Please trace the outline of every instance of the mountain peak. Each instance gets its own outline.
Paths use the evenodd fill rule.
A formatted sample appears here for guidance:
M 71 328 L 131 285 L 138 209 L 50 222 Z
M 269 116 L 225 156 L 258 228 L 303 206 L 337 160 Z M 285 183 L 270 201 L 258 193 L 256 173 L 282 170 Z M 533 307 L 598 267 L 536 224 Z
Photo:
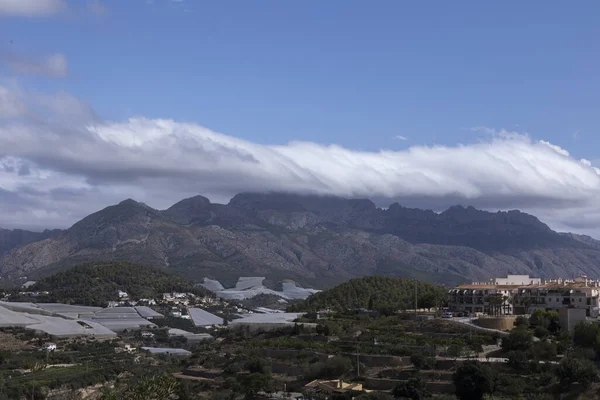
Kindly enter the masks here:
M 211 204 L 210 200 L 202 195 L 197 195 L 192 197 L 184 199 L 172 205 L 168 210 L 175 209 L 180 209 L 194 207 L 192 208 L 205 207 Z
M 120 205 L 136 205 L 140 204 L 136 201 L 130 198 L 124 200 L 117 204 Z
M 212 216 L 210 208 L 211 208 L 211 203 L 209 199 L 200 195 L 199 195 L 184 199 L 176 203 L 166 210 L 162 212 L 166 217 L 177 223 L 184 225 L 203 223 L 207 221 Z

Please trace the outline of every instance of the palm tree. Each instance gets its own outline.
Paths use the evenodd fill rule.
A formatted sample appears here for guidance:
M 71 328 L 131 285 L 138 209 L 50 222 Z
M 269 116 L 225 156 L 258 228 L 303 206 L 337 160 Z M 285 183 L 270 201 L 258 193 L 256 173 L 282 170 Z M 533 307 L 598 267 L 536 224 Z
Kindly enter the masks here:
M 168 375 L 162 375 L 144 379 L 126 398 L 130 400 L 163 400 L 167 399 L 175 393 L 178 383 L 174 378 Z

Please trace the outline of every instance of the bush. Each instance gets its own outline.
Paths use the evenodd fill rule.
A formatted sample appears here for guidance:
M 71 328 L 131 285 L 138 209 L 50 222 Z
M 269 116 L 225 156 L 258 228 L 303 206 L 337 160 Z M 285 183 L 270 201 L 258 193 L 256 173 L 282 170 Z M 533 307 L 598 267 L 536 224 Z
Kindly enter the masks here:
M 537 326 L 534 330 L 534 335 L 539 338 L 542 339 L 543 339 L 550 335 L 550 331 L 546 328 L 542 326 Z
M 506 396 L 511 396 L 511 398 L 518 398 L 519 395 L 523 393 L 527 385 L 522 378 L 517 377 L 509 375 L 500 375 L 498 382 L 498 392 Z
M 535 359 L 540 360 L 547 360 L 545 361 L 553 360 L 557 355 L 557 345 L 554 343 L 546 341 L 541 341 L 533 344 L 531 351 L 531 353 Z
M 526 370 L 529 362 L 529 358 L 525 352 L 521 351 L 510 351 L 507 355 L 508 361 L 508 365 L 512 368 L 523 371 Z
M 515 327 L 519 327 L 521 326 L 528 327 L 529 325 L 529 320 L 524 316 L 518 316 L 515 321 L 514 324 Z
M 600 333 L 600 328 L 597 324 L 593 323 L 589 323 L 582 321 L 576 324 L 573 336 L 573 342 L 576 346 L 590 348 L 595 348 L 598 346 Z
M 512 330 L 507 336 L 503 338 L 501 346 L 505 352 L 516 351 L 526 351 L 530 349 L 533 343 L 533 336 L 525 327 L 520 327 Z
M 598 381 L 598 370 L 595 365 L 595 364 L 588 360 L 581 359 L 570 357 L 566 357 L 561 361 L 557 370 L 557 375 L 561 385 L 564 389 L 571 384 L 577 382 L 584 386 L 588 386 L 592 383 Z
M 410 360 L 413 365 L 415 369 L 419 370 L 424 369 L 431 369 L 435 367 L 435 359 L 431 357 L 427 357 L 422 355 L 423 354 L 414 353 L 416 354 L 411 355 Z
M 459 399 L 470 400 L 482 400 L 485 394 L 492 394 L 495 392 L 498 380 L 498 373 L 490 367 L 482 364 L 476 361 L 468 361 L 459 366 L 453 376 L 453 380 L 456 390 L 456 395 Z
M 395 398 L 407 398 L 413 400 L 421 400 L 431 396 L 431 394 L 426 389 L 425 382 L 424 384 L 423 380 L 417 377 L 418 378 L 412 378 L 405 382 L 399 383 L 394 389 L 392 393 Z
M 449 346 L 447 350 L 448 356 L 452 357 L 452 358 L 456 359 L 462 356 L 465 347 L 459 344 L 453 344 Z

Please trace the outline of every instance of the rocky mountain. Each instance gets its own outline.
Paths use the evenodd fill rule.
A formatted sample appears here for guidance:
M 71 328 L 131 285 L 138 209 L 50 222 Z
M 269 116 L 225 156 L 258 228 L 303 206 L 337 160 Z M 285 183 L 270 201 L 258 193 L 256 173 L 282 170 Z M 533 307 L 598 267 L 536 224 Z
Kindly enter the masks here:
M 20 229 L 10 230 L 0 228 L 0 257 L 13 249 L 24 245 L 56 236 L 63 232 L 60 230 L 46 230 L 42 232 L 34 232 Z
M 596 277 L 600 275 L 600 242 L 588 237 L 554 232 L 535 217 L 518 211 L 490 213 L 469 207 L 455 206 L 441 213 L 403 207 L 396 203 L 383 210 L 369 200 L 282 194 L 264 194 L 244 193 L 236 196 L 226 205 L 211 203 L 206 197 L 198 196 L 183 200 L 166 210 L 157 210 L 130 199 L 92 214 L 57 235 L 16 248 L 0 259 L 0 276 L 9 278 L 45 275 L 84 261 L 125 260 L 167 267 L 196 280 L 205 277 L 217 279 L 227 286 L 233 286 L 239 276 L 267 276 L 267 286 L 287 278 L 321 289 L 352 278 L 370 275 L 383 275 L 418 278 L 432 282 L 451 284 L 468 280 L 486 279 L 508 273 L 524 273 L 544 277 L 569 277 L 583 273 Z

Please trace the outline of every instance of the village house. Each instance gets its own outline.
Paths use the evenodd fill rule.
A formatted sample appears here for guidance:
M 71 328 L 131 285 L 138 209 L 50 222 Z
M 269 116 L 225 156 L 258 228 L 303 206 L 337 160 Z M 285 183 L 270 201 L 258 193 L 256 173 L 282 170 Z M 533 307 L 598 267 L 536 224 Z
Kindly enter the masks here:
M 42 345 L 42 350 L 47 351 L 54 351 L 57 349 L 57 345 L 55 343 L 49 342 L 48 343 L 44 343 L 43 347 Z

